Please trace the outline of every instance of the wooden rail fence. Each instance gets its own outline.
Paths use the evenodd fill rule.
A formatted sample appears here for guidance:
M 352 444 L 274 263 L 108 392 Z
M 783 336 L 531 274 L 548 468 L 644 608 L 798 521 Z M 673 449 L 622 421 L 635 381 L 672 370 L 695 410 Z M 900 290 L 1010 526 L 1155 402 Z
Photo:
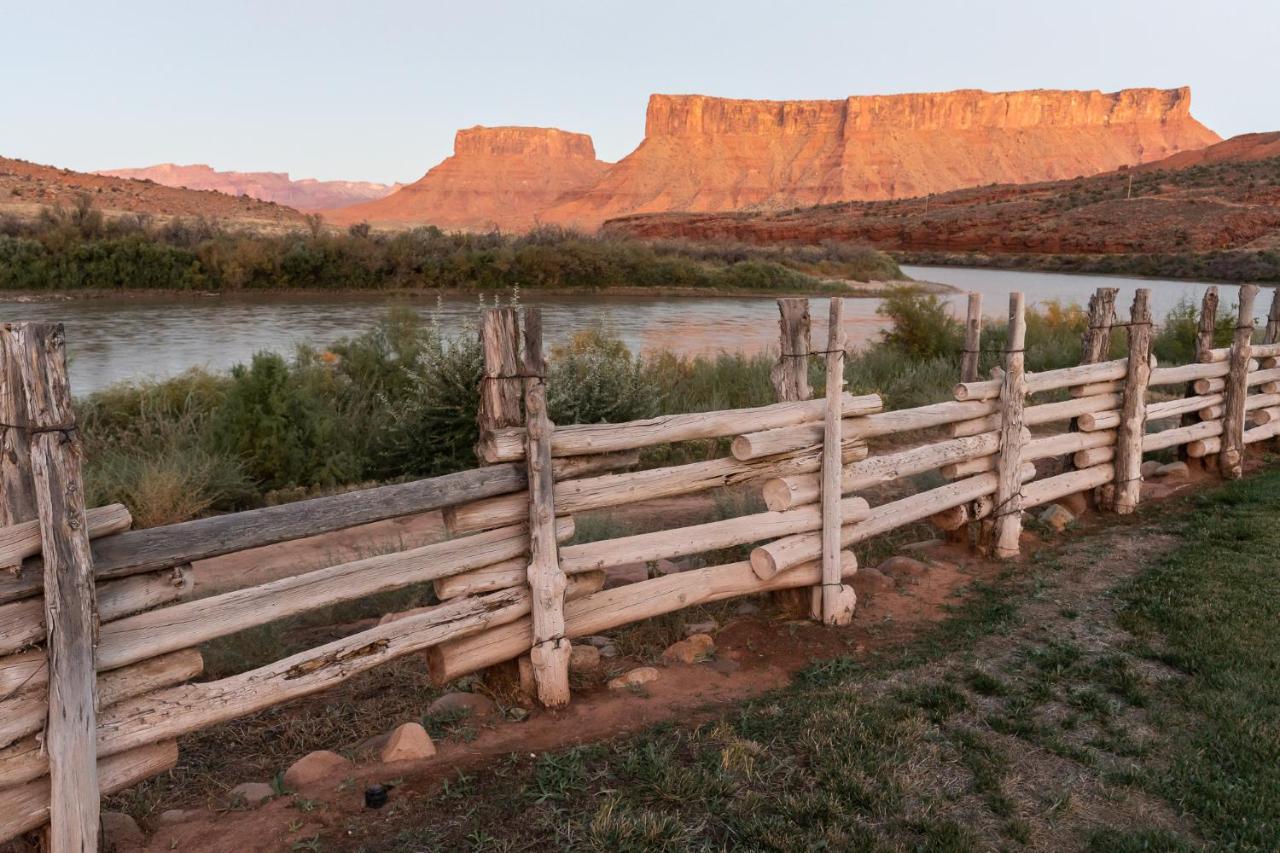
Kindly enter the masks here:
M 1034 373 L 1024 371 L 1025 309 L 1022 294 L 1010 295 L 1007 344 L 992 378 L 980 378 L 981 300 L 970 298 L 960 376 L 951 400 L 887 412 L 879 395 L 845 393 L 842 299 L 830 300 L 828 341 L 813 352 L 808 300 L 780 299 L 780 356 L 771 376 L 779 402 L 755 408 L 670 415 L 627 423 L 555 425 L 548 419 L 540 311 L 486 310 L 480 328 L 485 356 L 475 470 L 144 530 L 133 530 L 124 506 L 85 508 L 81 460 L 60 325 L 0 325 L 0 654 L 0 842 L 48 824 L 47 846 L 56 851 L 97 849 L 99 798 L 174 767 L 180 736 L 325 689 L 402 655 L 427 650 L 433 678 L 440 683 L 517 658 L 541 702 L 552 708 L 570 702 L 570 640 L 677 610 L 742 595 L 802 590 L 815 620 L 843 625 L 855 614 L 853 546 L 891 530 L 926 520 L 1002 558 L 1017 556 L 1024 513 L 1067 496 L 1097 491 L 1102 505 L 1124 514 L 1138 506 L 1143 454 L 1176 447 L 1190 463 L 1216 466 L 1224 477 L 1240 477 L 1247 445 L 1280 436 L 1280 305 L 1274 293 L 1266 334 L 1253 343 L 1254 286 L 1244 286 L 1231 347 L 1213 348 L 1217 288 L 1205 294 L 1195 362 L 1161 367 L 1153 358 L 1149 292 L 1139 289 L 1126 324 L 1127 355 L 1110 358 L 1116 291 L 1103 287 L 1091 302 L 1079 366 Z M 369 523 L 441 511 L 449 538 L 398 552 L 328 565 L 193 598 L 192 563 L 264 546 L 307 539 Z M 439 602 L 250 671 L 202 682 L 200 643 L 323 607 L 429 581 Z M 745 485 L 761 490 L 765 511 L 594 542 L 573 543 L 574 514 Z M 748 557 L 604 590 L 605 571 L 613 567 L 749 546 Z M 659 445 L 716 439 L 728 453 L 705 461 L 644 469 L 640 452 Z M 932 471 L 942 483 L 873 505 L 876 488 Z M 824 399 L 811 399 L 810 364 L 818 356 L 826 368 Z

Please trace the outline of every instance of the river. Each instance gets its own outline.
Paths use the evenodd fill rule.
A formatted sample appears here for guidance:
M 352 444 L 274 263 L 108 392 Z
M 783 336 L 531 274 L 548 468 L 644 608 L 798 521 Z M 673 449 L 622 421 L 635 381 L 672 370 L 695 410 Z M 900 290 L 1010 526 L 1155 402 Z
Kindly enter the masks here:
M 368 330 L 394 305 L 407 306 L 425 315 L 434 314 L 446 328 L 462 331 L 475 318 L 479 297 L 417 298 L 371 294 L 340 295 L 238 294 L 205 297 L 179 296 L 80 299 L 50 302 L 25 302 L 0 298 L 0 320 L 60 321 L 66 325 L 73 391 L 81 395 L 124 380 L 172 376 L 194 366 L 223 371 L 263 349 L 287 353 L 302 343 L 321 345 Z M 540 296 L 525 290 L 523 304 L 542 306 L 547 337 L 552 344 L 566 339 L 574 330 L 595 326 L 613 332 L 635 350 L 666 349 L 686 354 L 760 350 L 776 344 L 777 310 L 772 298 L 718 297 L 648 297 L 627 295 Z M 985 313 L 999 317 L 1006 309 L 1008 292 L 1021 289 L 1030 304 L 1054 299 L 1084 304 L 1097 286 L 1120 287 L 1119 305 L 1125 314 L 1136 287 L 1151 287 L 1154 315 L 1160 319 L 1182 298 L 1199 300 L 1206 283 L 945 267 L 903 267 L 915 279 L 946 283 L 959 289 L 949 299 L 963 317 L 966 290 L 983 292 Z M 851 299 L 844 310 L 850 341 L 858 345 L 874 339 L 884 322 L 876 313 L 879 299 Z M 826 299 L 814 299 L 815 342 L 825 341 Z M 1223 306 L 1234 303 L 1237 287 L 1221 285 Z M 1259 316 L 1265 315 L 1270 299 L 1258 300 Z

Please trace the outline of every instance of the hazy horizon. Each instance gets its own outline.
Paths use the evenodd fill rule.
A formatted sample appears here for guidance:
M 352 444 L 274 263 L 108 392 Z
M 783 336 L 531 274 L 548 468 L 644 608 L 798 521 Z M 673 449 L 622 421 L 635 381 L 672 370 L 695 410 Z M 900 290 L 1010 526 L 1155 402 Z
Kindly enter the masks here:
M 1280 25 L 1280 6 L 1250 1 L 1211 11 L 1185 0 L 1147 8 L 1088 0 L 1063 7 L 1003 2 L 944 4 L 706 2 L 697 4 L 562 3 L 548 9 L 501 3 L 483 16 L 454 6 L 372 1 L 354 13 L 334 2 L 255 4 L 237 1 L 210 12 L 142 1 L 121 9 L 69 2 L 7 8 L 10 39 L 0 64 L 11 84 L 0 97 L 0 154 L 83 171 L 172 163 L 209 165 L 218 170 L 288 172 L 294 178 L 412 182 L 451 153 L 455 130 L 479 124 L 549 126 L 590 134 L 601 159 L 617 161 L 642 141 L 647 97 L 656 92 L 766 99 L 837 99 L 852 95 L 956 90 L 1100 89 L 1191 86 L 1193 115 L 1222 136 L 1280 129 L 1280 54 L 1272 46 Z

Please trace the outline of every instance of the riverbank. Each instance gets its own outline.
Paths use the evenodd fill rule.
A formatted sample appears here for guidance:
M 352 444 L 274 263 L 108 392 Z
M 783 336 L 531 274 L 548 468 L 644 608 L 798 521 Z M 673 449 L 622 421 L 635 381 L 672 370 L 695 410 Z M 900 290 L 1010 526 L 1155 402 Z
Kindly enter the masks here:
M 1174 279 L 1231 284 L 1280 282 L 1280 248 L 1271 250 L 1136 254 L 1081 255 L 1077 254 L 994 254 L 963 252 L 914 251 L 889 251 L 899 264 L 926 266 L 959 267 L 1052 272 L 1084 275 L 1154 279 Z
M 471 292 L 614 288 L 674 288 L 710 293 L 764 292 L 769 294 L 846 292 L 842 281 L 902 280 L 903 274 L 887 255 L 865 247 L 836 244 L 805 248 L 754 247 L 724 242 L 645 241 L 546 228 L 519 235 L 447 233 L 430 226 L 387 235 L 360 224 L 336 234 L 315 218 L 309 231 L 272 235 L 233 230 L 204 220 L 153 222 L 143 217 L 110 219 L 87 200 L 71 209 L 51 208 L 34 222 L 0 217 L 0 291 L 170 290 L 175 291 L 306 291 L 457 290 Z

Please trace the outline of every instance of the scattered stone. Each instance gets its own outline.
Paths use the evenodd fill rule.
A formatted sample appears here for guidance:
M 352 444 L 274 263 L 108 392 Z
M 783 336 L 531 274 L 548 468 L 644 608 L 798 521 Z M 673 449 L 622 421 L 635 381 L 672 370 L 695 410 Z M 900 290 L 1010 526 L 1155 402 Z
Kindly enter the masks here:
M 427 715 L 449 715 L 459 713 L 465 713 L 468 718 L 483 718 L 491 716 L 497 711 L 496 704 L 489 698 L 481 694 L 466 692 L 452 692 L 440 696 L 427 707 Z
M 381 760 L 385 763 L 420 760 L 432 757 L 436 754 L 436 749 L 429 735 L 419 723 L 409 722 L 401 725 L 392 731 L 387 743 L 381 751 Z
M 1177 461 L 1160 466 L 1155 475 L 1162 478 L 1179 479 L 1188 479 L 1190 476 L 1189 466 L 1185 462 Z
M 759 613 L 759 606 L 753 602 L 749 601 L 745 601 L 738 605 L 734 612 L 739 616 L 750 616 Z
M 663 654 L 663 662 L 671 664 L 693 664 L 709 657 L 714 650 L 715 646 L 713 638 L 707 634 L 703 633 L 692 635 L 686 639 L 673 644 L 666 649 Z
M 1060 504 L 1052 503 L 1040 514 L 1040 521 L 1044 523 L 1057 532 L 1061 532 L 1075 521 L 1075 516 L 1067 509 Z
M 608 688 L 612 690 L 620 690 L 638 686 L 657 680 L 660 674 L 655 667 L 641 667 L 632 670 L 608 682 Z
M 946 543 L 941 539 L 935 538 L 911 543 L 901 546 L 900 550 L 915 553 L 931 550 L 942 546 Z
M 275 796 L 275 791 L 270 784 L 258 782 L 246 782 L 238 785 L 231 789 L 228 794 L 229 802 L 233 805 L 242 804 L 250 808 L 255 808 L 266 802 Z
M 293 763 L 284 773 L 284 786 L 293 792 L 348 772 L 352 766 L 351 762 L 334 752 L 325 750 L 310 753 Z
M 584 637 L 584 642 L 597 648 L 601 648 L 613 644 L 613 640 L 607 636 L 597 635 Z
M 601 664 L 601 650 L 591 645 L 572 645 L 569 666 L 571 671 L 583 673 L 593 672 L 599 669 Z
M 101 848 L 108 853 L 116 853 L 140 847 L 145 843 L 145 837 L 142 831 L 132 817 L 124 813 L 103 811 L 100 815 L 101 827 Z
M 1140 467 L 1140 474 L 1145 480 L 1157 475 L 1157 473 L 1163 464 L 1154 460 L 1147 460 L 1142 463 Z
M 893 589 L 896 585 L 894 579 L 886 575 L 878 569 L 873 567 L 860 568 L 850 581 L 856 593 L 860 596 Z
M 192 809 L 170 809 L 160 813 L 156 819 L 158 824 L 167 826 L 184 823 L 199 816 L 202 812 Z
M 609 644 L 600 648 L 601 657 L 606 658 L 615 658 L 619 656 L 620 652 L 615 644 Z
M 1085 514 L 1089 508 L 1087 496 L 1085 492 L 1078 492 L 1059 499 L 1058 503 L 1065 507 L 1069 511 L 1078 518 Z
M 515 706 L 508 709 L 507 714 L 509 718 L 516 722 L 520 722 L 526 719 L 529 715 L 529 711 L 523 707 Z
M 920 561 L 913 558 L 901 555 L 895 555 L 885 560 L 877 567 L 880 573 L 898 580 L 922 576 L 928 572 L 928 567 Z
M 686 625 L 685 630 L 686 637 L 696 634 L 711 634 L 718 630 L 719 625 L 716 619 L 709 619 L 707 620 Z

